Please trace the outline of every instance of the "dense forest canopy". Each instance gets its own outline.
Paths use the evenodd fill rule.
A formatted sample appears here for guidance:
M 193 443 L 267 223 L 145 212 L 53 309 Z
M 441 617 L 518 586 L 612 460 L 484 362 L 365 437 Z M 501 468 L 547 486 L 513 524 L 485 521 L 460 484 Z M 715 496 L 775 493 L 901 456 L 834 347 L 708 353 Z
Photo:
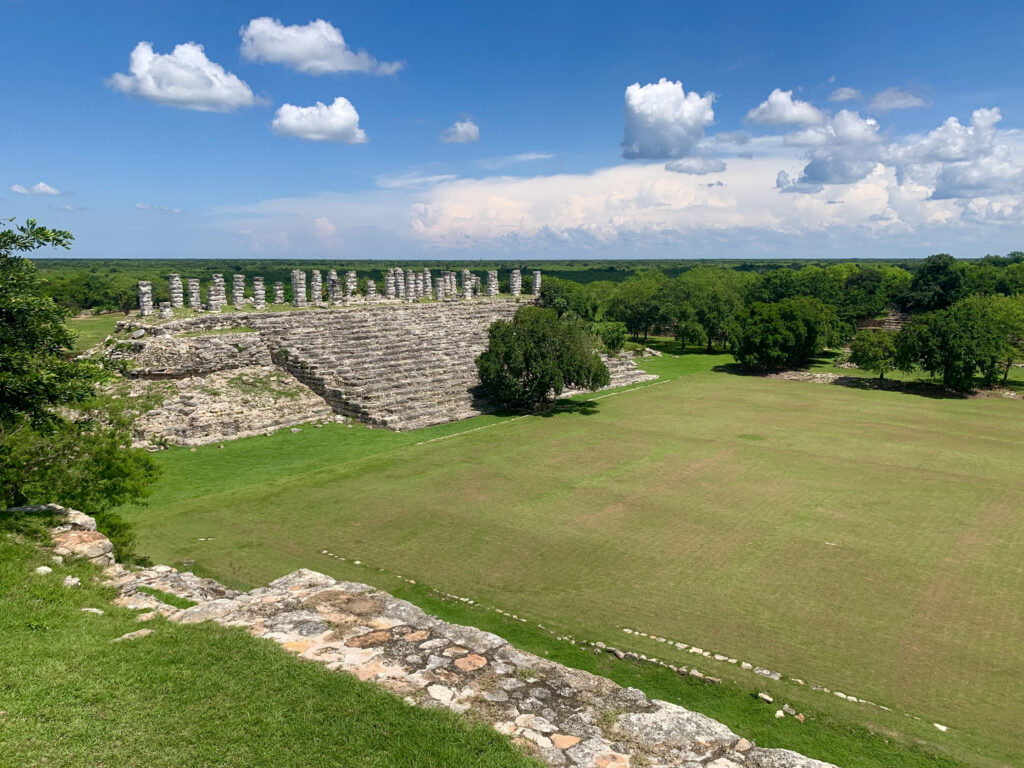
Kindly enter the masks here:
M 129 302 L 133 305 L 138 280 L 150 280 L 153 284 L 155 302 L 169 300 L 168 274 L 179 273 L 184 278 L 199 278 L 205 291 L 214 273 L 229 275 L 264 276 L 268 289 L 276 280 L 285 283 L 286 296 L 290 297 L 289 275 L 292 269 L 337 269 L 340 273 L 350 269 L 357 271 L 361 286 L 367 278 L 380 282 L 384 271 L 391 266 L 437 270 L 469 268 L 483 278 L 487 269 L 498 269 L 503 291 L 507 288 L 508 271 L 517 268 L 523 270 L 524 284 L 528 286 L 532 270 L 540 269 L 546 278 L 560 278 L 583 284 L 600 283 L 620 283 L 639 272 L 656 270 L 672 278 L 697 269 L 720 269 L 743 274 L 802 273 L 809 279 L 813 272 L 802 272 L 813 267 L 835 273 L 844 273 L 854 268 L 869 270 L 867 280 L 873 279 L 870 269 L 896 268 L 914 274 L 924 266 L 925 260 L 886 261 L 871 259 L 837 261 L 833 260 L 723 259 L 717 260 L 527 261 L 385 262 L 369 260 L 341 261 L 283 260 L 192 260 L 109 259 L 101 260 L 42 258 L 35 261 L 46 293 L 59 304 L 75 312 L 86 310 L 120 310 Z M 1024 252 L 1017 251 L 1004 256 L 990 256 L 977 260 L 956 260 L 971 282 L 967 293 L 979 292 L 974 287 L 984 288 L 987 292 L 1010 294 L 1019 291 L 1024 279 L 1024 267 L 1015 266 L 1024 263 Z

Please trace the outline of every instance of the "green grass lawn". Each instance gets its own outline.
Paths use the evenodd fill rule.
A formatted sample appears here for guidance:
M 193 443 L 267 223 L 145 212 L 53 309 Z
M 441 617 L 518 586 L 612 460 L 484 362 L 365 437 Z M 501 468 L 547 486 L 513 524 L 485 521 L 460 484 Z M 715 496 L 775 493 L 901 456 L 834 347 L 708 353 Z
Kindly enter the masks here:
M 37 564 L 51 564 L 44 551 L 15 542 L 0 531 L 0 741 L 0 765 L 33 766 L 145 768 L 211 766 L 222 768 L 402 767 L 473 766 L 512 768 L 538 766 L 487 725 L 475 725 L 447 711 L 416 708 L 370 684 L 288 655 L 275 644 L 211 624 L 179 625 L 160 618 L 139 625 L 135 612 L 110 605 L 115 592 L 90 582 L 98 569 L 82 563 L 58 566 L 46 577 L 32 573 Z M 110 640 L 146 626 L 156 631 L 149 637 L 112 644 Z M 68 573 L 81 577 L 82 587 L 67 589 L 60 582 Z M 81 611 L 82 606 L 102 609 L 102 617 Z
M 82 352 L 103 340 L 106 336 L 114 332 L 115 323 L 119 320 L 124 319 L 124 315 L 120 313 L 108 313 L 97 315 L 82 315 L 74 317 L 68 319 L 67 324 L 77 335 L 76 341 L 73 351 Z
M 860 727 L 982 767 L 1021 764 L 1019 724 L 1024 718 L 1019 671 L 1024 665 L 1024 546 L 1020 522 L 1024 420 L 1020 401 L 947 399 L 764 379 L 713 371 L 732 361 L 727 355 L 668 355 L 643 362 L 664 381 L 594 398 L 594 405 L 563 408 L 552 415 L 512 419 L 492 415 L 404 434 L 332 425 L 157 455 L 166 471 L 148 505 L 124 509 L 138 529 L 140 550 L 158 562 L 193 560 L 204 572 L 234 585 L 255 586 L 302 565 L 400 592 L 405 578 L 506 609 L 545 625 L 688 664 L 694 657 L 620 632 L 627 626 L 737 657 L 894 708 L 890 713 L 785 682 L 763 681 L 730 665 L 701 662 L 703 671 L 735 681 L 737 691 L 771 690 L 841 728 Z M 793 747 L 846 766 L 914 765 L 910 758 L 895 760 L 806 731 L 788 739 L 770 730 L 755 734 L 764 745 Z M 737 731 L 761 727 L 737 706 L 721 715 Z M 320 555 L 323 548 L 348 557 L 345 562 Z

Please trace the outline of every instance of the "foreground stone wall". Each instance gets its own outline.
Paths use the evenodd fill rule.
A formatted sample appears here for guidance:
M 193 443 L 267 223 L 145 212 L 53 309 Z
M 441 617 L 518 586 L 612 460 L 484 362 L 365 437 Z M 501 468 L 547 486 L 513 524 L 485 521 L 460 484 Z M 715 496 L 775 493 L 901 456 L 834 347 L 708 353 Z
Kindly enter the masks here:
M 141 611 L 140 620 L 150 620 L 161 614 L 184 625 L 212 621 L 270 640 L 299 657 L 379 685 L 415 705 L 453 710 L 485 721 L 552 766 L 578 766 L 582 768 L 700 768 L 835 768 L 787 750 L 759 748 L 713 719 L 671 703 L 650 698 L 637 689 L 623 688 L 607 679 L 564 666 L 520 650 L 494 634 L 441 621 L 411 604 L 365 584 L 337 580 L 304 568 L 244 594 L 164 565 L 134 570 L 113 563 L 103 570 L 106 581 L 120 591 L 115 604 Z M 72 531 L 94 534 L 80 551 L 65 541 L 63 552 L 95 560 L 95 522 L 84 514 L 50 505 L 68 514 L 67 523 L 54 531 L 56 537 Z M 147 587 L 196 602 L 192 608 L 176 609 L 139 589 Z M 142 642 L 156 630 L 146 628 L 123 636 L 119 641 Z

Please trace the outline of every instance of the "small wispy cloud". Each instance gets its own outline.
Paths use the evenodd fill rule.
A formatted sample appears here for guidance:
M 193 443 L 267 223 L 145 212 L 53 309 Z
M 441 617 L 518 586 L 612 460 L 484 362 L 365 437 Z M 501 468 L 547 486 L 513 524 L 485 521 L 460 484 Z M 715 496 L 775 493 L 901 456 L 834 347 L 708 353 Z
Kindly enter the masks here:
M 15 184 L 10 187 L 11 191 L 17 194 L 24 195 L 35 195 L 54 196 L 62 194 L 59 190 L 41 181 L 28 188 L 19 184 Z
M 535 152 L 526 152 L 517 154 L 487 158 L 482 159 L 478 161 L 478 165 L 484 169 L 493 170 L 502 168 L 517 164 L 531 162 L 553 158 L 555 155 L 551 153 Z
M 158 206 L 140 202 L 135 205 L 136 209 L 147 211 L 177 215 L 183 214 L 183 209 L 164 206 Z
M 65 203 L 67 204 L 55 205 L 51 205 L 51 208 L 55 210 L 61 210 L 71 212 L 76 212 L 90 210 L 86 207 L 81 206 Z
M 439 174 L 427 175 L 416 173 L 408 173 L 396 176 L 381 176 L 376 179 L 376 185 L 383 189 L 404 189 L 430 186 L 454 180 L 459 177 L 455 174 Z
M 893 110 L 926 107 L 931 105 L 926 100 L 908 91 L 893 87 L 878 93 L 869 104 L 869 108 L 876 111 L 889 111 Z

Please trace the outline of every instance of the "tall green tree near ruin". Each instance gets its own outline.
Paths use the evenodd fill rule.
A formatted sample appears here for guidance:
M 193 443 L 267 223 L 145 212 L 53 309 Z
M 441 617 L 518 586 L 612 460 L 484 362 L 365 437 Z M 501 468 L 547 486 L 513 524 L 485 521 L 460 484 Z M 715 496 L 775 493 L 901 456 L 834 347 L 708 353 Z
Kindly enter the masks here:
M 525 305 L 518 310 L 511 321 L 497 321 L 490 326 L 488 348 L 475 359 L 482 386 L 489 396 L 496 401 L 515 408 L 539 408 L 559 395 L 567 388 L 585 388 L 593 391 L 610 383 L 609 372 L 596 351 L 597 340 L 578 323 L 561 320 L 553 309 Z
M 897 340 L 898 354 L 903 362 L 915 362 L 925 371 L 941 378 L 945 386 L 958 391 L 971 391 L 979 376 L 982 384 L 991 385 L 1007 377 L 1010 366 L 1024 355 L 1024 311 L 1019 298 L 974 295 L 961 300 L 948 309 L 915 316 L 901 331 Z
M 140 497 L 156 475 L 156 465 L 145 452 L 131 448 L 130 415 L 97 396 L 96 384 L 103 372 L 91 362 L 71 358 L 69 350 L 75 339 L 65 324 L 68 312 L 43 294 L 36 267 L 23 254 L 47 246 L 68 248 L 74 237 L 69 232 L 49 229 L 32 220 L 12 228 L 7 221 L 0 231 L 0 508 L 18 504 L 58 502 L 101 514 L 117 504 Z M 123 523 L 108 516 L 106 529 L 122 550 L 127 541 Z
M 798 297 L 771 303 L 754 303 L 739 316 L 730 333 L 730 346 L 734 357 L 742 366 L 755 370 L 775 370 L 806 365 L 810 359 L 838 341 L 838 323 L 834 310 L 820 300 L 808 297 Z
M 862 369 L 871 371 L 878 374 L 879 379 L 884 379 L 885 374 L 897 368 L 896 332 L 881 330 L 863 330 L 858 332 L 851 342 L 851 348 L 850 361 Z

